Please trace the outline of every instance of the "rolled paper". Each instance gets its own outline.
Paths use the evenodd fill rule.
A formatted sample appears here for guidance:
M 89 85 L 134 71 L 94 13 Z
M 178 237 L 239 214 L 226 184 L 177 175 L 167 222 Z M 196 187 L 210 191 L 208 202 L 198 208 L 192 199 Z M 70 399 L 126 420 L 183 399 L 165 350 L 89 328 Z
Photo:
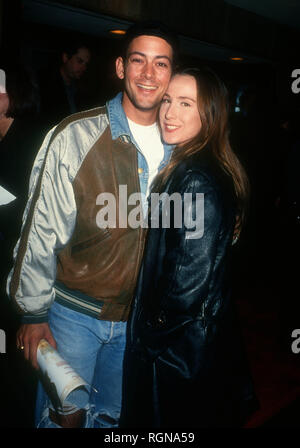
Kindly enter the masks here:
M 88 385 L 60 355 L 44 338 L 39 343 L 37 350 L 37 361 L 42 371 L 50 381 L 52 390 L 58 398 L 62 409 L 64 407 L 64 403 L 68 395 L 77 388 Z

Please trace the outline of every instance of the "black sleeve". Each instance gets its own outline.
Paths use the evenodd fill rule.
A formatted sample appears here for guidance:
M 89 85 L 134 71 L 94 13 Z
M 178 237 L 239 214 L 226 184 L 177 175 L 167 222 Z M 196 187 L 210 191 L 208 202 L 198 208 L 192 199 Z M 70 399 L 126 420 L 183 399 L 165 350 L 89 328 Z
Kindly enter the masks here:
M 162 309 L 166 305 L 169 311 L 176 313 L 190 314 L 194 316 L 200 313 L 208 294 L 217 253 L 218 241 L 220 234 L 222 219 L 222 206 L 219 195 L 205 176 L 198 173 L 189 178 L 188 182 L 182 184 L 181 193 L 184 199 L 182 205 L 183 225 L 178 228 L 173 228 L 166 231 L 166 253 L 163 263 L 163 269 L 159 283 L 158 294 L 161 298 Z M 191 221 L 195 223 L 194 227 L 190 228 Z

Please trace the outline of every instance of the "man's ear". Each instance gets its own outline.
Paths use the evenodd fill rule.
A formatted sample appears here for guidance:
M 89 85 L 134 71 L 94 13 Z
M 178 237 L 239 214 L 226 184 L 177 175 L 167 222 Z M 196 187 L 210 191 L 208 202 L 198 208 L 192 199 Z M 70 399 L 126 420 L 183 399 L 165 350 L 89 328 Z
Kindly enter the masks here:
M 116 60 L 116 73 L 119 79 L 124 79 L 125 75 L 124 74 L 125 69 L 124 68 L 124 62 L 122 57 L 120 55 Z
M 64 65 L 68 60 L 69 59 L 67 53 L 62 53 L 62 61 Z

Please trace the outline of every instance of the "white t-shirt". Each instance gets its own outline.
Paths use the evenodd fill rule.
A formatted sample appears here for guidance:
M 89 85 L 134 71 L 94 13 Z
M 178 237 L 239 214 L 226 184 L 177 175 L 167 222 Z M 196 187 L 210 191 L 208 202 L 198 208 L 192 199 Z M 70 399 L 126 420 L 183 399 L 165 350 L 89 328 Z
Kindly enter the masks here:
M 127 117 L 131 132 L 146 160 L 148 165 L 149 174 L 147 190 L 146 196 L 148 196 L 151 183 L 158 172 L 158 168 L 164 156 L 164 150 L 158 126 L 156 122 L 150 126 L 146 126 L 135 123 Z

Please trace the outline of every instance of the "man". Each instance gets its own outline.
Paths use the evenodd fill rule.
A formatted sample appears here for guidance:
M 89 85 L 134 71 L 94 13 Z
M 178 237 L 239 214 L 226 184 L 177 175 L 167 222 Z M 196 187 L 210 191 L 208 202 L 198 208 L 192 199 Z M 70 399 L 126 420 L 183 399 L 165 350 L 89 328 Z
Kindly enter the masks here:
M 44 71 L 39 75 L 39 79 L 41 103 L 40 109 L 41 109 L 42 124 L 48 130 L 64 118 L 69 115 L 83 109 L 85 105 L 83 98 L 80 98 L 78 90 L 78 82 L 82 77 L 86 71 L 91 58 L 91 52 L 86 43 L 78 40 L 74 40 L 69 44 L 65 45 L 62 51 L 61 56 L 60 66 L 53 69 Z
M 124 92 L 119 94 L 104 107 L 70 116 L 47 135 L 33 168 L 29 198 L 14 267 L 8 281 L 9 292 L 23 314 L 23 323 L 17 335 L 17 346 L 24 350 L 25 357 L 37 368 L 36 349 L 41 339 L 46 339 L 91 387 L 89 391 L 81 389 L 69 395 L 67 405 L 56 410 L 40 387 L 37 408 L 38 425 L 45 427 L 114 427 L 118 426 L 121 403 L 122 367 L 125 342 L 126 323 L 141 261 L 144 241 L 144 232 L 141 226 L 120 225 L 103 228 L 97 227 L 98 201 L 100 193 L 108 193 L 116 199 L 117 211 L 124 207 L 124 200 L 119 197 L 120 186 L 126 189 L 126 200 L 134 193 L 140 193 L 146 197 L 151 180 L 157 172 L 170 158 L 171 148 L 162 144 L 156 122 L 157 109 L 170 80 L 176 47 L 173 35 L 161 25 L 146 23 L 134 27 L 128 31 L 123 56 L 116 60 L 116 71 L 119 78 L 124 80 Z M 142 211 L 146 214 L 146 203 Z M 128 213 L 133 209 L 128 205 Z

